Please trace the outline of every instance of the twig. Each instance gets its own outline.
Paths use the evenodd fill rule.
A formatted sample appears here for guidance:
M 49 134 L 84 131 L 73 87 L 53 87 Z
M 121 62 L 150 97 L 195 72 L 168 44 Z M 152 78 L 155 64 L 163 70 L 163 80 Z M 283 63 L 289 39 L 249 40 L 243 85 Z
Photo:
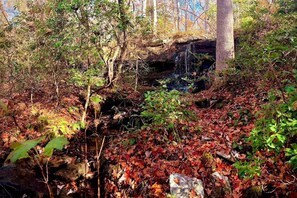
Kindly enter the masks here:
M 3 185 L 0 184 L 0 188 L 1 186 L 10 198 L 14 198 L 12 196 Z
M 293 175 L 290 175 L 294 178 L 293 181 L 287 182 L 285 182 L 281 180 L 282 183 L 286 185 L 289 185 L 295 183 L 296 179 L 297 178 Z
M 272 191 L 266 191 L 264 185 L 261 185 L 262 191 L 269 194 L 273 193 L 276 189 L 275 187 Z
M 11 117 L 12 117 L 14 122 L 16 126 L 20 131 L 21 132 L 23 133 L 24 131 L 20 126 L 17 121 L 17 119 L 15 115 L 15 113 L 14 111 L 11 115 Z
M 100 198 L 100 158 L 104 144 L 106 136 L 104 136 L 102 141 L 99 153 L 98 152 L 98 138 L 95 139 L 97 139 L 96 144 L 96 153 L 97 157 L 96 162 L 97 160 L 97 165 L 98 181 L 98 192 L 97 194 L 98 198 Z
M 43 179 L 44 179 L 44 183 L 45 183 L 48 189 L 49 197 L 52 198 L 54 197 L 51 189 L 48 182 L 49 182 L 48 171 L 48 161 L 49 161 L 47 158 L 46 169 L 46 175 L 44 174 L 44 170 L 39 160 L 40 158 L 39 154 L 38 153 L 37 149 L 34 148 L 34 150 L 36 154 L 35 156 L 34 154 L 34 158 L 41 171 Z
M 85 140 L 84 149 L 84 153 L 85 167 L 84 165 L 85 170 L 84 173 L 85 171 L 84 178 L 86 178 L 87 170 L 87 161 L 88 163 L 87 156 L 87 152 L 88 148 L 87 141 L 87 137 L 86 133 L 89 126 L 89 124 L 88 122 L 84 131 L 84 142 Z
M 102 141 L 101 146 L 99 153 L 98 158 L 99 159 L 101 155 L 104 144 L 106 136 L 104 136 Z

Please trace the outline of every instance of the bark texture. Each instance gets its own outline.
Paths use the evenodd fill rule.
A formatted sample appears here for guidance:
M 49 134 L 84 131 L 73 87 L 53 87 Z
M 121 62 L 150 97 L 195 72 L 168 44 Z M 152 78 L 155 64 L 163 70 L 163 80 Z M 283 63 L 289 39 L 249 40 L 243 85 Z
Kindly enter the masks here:
M 157 4 L 156 0 L 153 0 L 153 31 L 156 36 L 157 33 Z
M 219 72 L 227 68 L 228 66 L 226 62 L 227 61 L 234 58 L 234 39 L 233 26 L 234 22 L 233 15 L 233 11 L 232 0 L 218 0 L 217 3 L 217 33 L 216 54 L 216 70 Z

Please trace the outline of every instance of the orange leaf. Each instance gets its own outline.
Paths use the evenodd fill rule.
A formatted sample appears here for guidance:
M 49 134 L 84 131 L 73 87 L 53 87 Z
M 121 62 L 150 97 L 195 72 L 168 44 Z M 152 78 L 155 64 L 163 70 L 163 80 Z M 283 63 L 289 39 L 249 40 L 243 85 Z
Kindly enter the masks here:
M 153 192 L 154 190 L 154 195 L 157 196 L 158 196 L 163 192 L 162 187 L 160 184 L 156 183 L 155 182 L 152 186 Z

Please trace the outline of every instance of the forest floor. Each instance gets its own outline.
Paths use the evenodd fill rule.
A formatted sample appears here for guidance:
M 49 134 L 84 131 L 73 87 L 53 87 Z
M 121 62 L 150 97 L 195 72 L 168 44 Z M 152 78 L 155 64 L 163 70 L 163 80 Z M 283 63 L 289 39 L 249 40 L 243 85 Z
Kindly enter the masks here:
M 195 121 L 180 123 L 178 130 L 182 140 L 179 142 L 175 140 L 172 134 L 163 128 L 154 129 L 150 127 L 144 128 L 136 133 L 122 133 L 120 138 L 116 138 L 110 142 L 104 153 L 104 157 L 120 167 L 117 171 L 113 171 L 106 190 L 121 196 L 129 195 L 137 197 L 165 197 L 169 190 L 169 174 L 178 173 L 203 180 L 205 194 L 210 197 L 267 197 L 288 196 L 288 191 L 296 190 L 295 178 L 288 165 L 279 157 L 276 163 L 269 159 L 269 153 L 261 153 L 262 158 L 266 161 L 262 167 L 260 176 L 243 179 L 238 177 L 238 171 L 232 166 L 236 160 L 246 160 L 248 152 L 252 152 L 252 148 L 244 141 L 254 127 L 255 115 L 267 100 L 268 86 L 259 86 L 264 82 L 251 82 L 242 86 L 224 88 L 218 91 L 208 90 L 195 94 L 187 94 L 184 99 L 190 103 L 187 109 L 195 114 Z M 228 178 L 228 181 L 224 180 L 214 181 L 211 176 L 215 171 Z M 231 183 L 231 192 L 226 191 L 226 181 Z M 201 101 L 210 101 L 207 106 L 200 105 Z M 125 185 L 119 185 L 121 178 L 125 180 Z M 192 197 L 196 197 L 194 192 Z
M 238 160 L 243 160 L 247 158 L 247 153 L 251 151 L 251 147 L 245 142 L 245 138 L 249 136 L 250 131 L 254 128 L 255 114 L 267 100 L 268 86 L 259 86 L 264 82 L 251 82 L 242 86 L 231 86 L 216 91 L 212 90 L 206 90 L 196 94 L 184 94 L 182 99 L 188 103 L 186 108 L 195 115 L 196 119 L 189 121 L 182 121 L 176 129 L 181 139 L 177 141 L 172 133 L 165 128 L 147 126 L 137 131 L 125 131 L 113 130 L 97 131 L 100 139 L 96 144 L 96 149 L 92 134 L 97 132 L 89 124 L 94 132 L 82 131 L 77 134 L 68 135 L 70 142 L 66 150 L 57 152 L 51 161 L 66 155 L 74 163 L 87 161 L 89 165 L 94 162 L 104 135 L 106 138 L 101 157 L 100 177 L 101 181 L 101 194 L 109 195 L 106 197 L 166 197 L 170 193 L 169 182 L 169 174 L 178 173 L 202 180 L 206 196 L 211 197 L 244 197 L 253 197 L 245 192 L 252 187 L 256 187 L 262 196 L 269 197 L 289 196 L 294 197 L 297 187 L 294 175 L 289 167 L 283 160 L 282 156 L 275 162 L 270 159 L 270 154 L 264 152 L 260 155 L 265 161 L 261 167 L 261 175 L 253 178 L 239 178 L 237 169 L 232 165 Z M 66 93 L 58 109 L 56 104 L 46 92 L 36 96 L 34 106 L 28 102 L 29 94 L 15 95 L 13 99 L 2 99 L 14 114 L 8 114 L 1 118 L 0 161 L 2 166 L 10 150 L 9 148 L 14 141 L 23 141 L 41 136 L 42 127 L 40 123 L 40 115 L 46 115 L 53 120 L 57 117 L 62 118 L 70 123 L 79 121 L 79 116 L 68 109 L 75 106 L 82 108 L 83 104 L 79 99 L 78 93 Z M 95 196 L 96 191 L 95 178 L 98 174 L 94 166 L 87 171 L 93 184 L 85 187 L 81 182 L 81 177 L 68 180 L 63 180 L 55 174 L 50 174 L 50 183 L 54 189 L 58 189 L 63 184 L 66 191 L 77 195 L 87 189 L 94 193 L 87 193 L 87 197 Z M 142 94 L 126 90 L 126 98 L 137 103 L 141 102 Z M 226 180 L 213 181 L 211 175 L 214 171 L 228 178 L 231 189 L 226 191 Z M 209 105 L 199 105 L 205 99 Z M 113 95 L 107 91 L 104 95 Z M 194 192 L 191 197 L 196 197 Z M 86 144 L 89 148 L 85 149 Z

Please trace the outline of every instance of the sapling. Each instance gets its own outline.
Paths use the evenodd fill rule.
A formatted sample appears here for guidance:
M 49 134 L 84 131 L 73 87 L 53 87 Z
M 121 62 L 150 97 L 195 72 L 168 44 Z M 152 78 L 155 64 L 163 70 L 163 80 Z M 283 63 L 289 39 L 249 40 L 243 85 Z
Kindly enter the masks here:
M 39 143 L 40 143 L 46 139 L 46 136 L 42 136 L 42 137 L 31 140 L 27 140 L 23 142 L 19 143 L 20 142 L 16 142 L 10 147 L 13 149 L 12 151 L 7 158 L 6 161 L 11 161 L 9 162 L 15 163 L 17 160 L 27 158 L 31 158 L 38 166 L 40 168 L 43 179 L 43 182 L 46 184 L 48 191 L 50 197 L 53 198 L 54 196 L 51 189 L 49 184 L 48 167 L 48 163 L 53 154 L 54 149 L 62 150 L 65 145 L 69 143 L 66 137 L 56 137 L 50 140 L 41 151 L 36 148 Z M 45 159 L 45 167 L 44 169 L 43 165 Z

